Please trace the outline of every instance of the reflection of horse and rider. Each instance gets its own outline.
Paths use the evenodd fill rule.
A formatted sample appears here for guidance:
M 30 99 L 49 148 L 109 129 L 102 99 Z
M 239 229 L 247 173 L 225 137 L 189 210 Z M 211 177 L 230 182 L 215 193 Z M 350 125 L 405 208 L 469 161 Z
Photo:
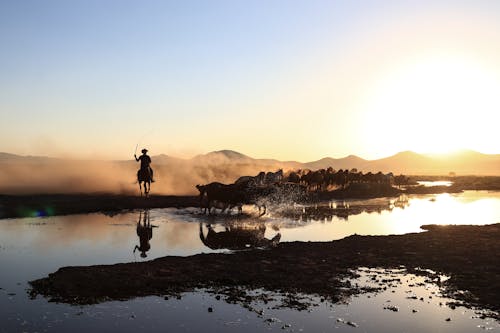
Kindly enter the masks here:
M 144 193 L 147 197 L 150 190 L 151 183 L 155 181 L 153 177 L 153 170 L 150 165 L 152 161 L 151 160 L 150 156 L 147 155 L 148 149 L 142 149 L 142 155 L 138 157 L 134 154 L 135 159 L 138 163 L 140 160 L 140 168 L 137 172 L 137 180 L 139 184 L 140 190 L 142 196 L 142 189 L 141 184 L 144 183 Z
M 149 210 L 145 210 L 142 218 L 142 212 L 140 212 L 139 219 L 137 223 L 136 231 L 139 238 L 139 247 L 137 244 L 134 248 L 133 252 L 135 253 L 136 250 L 138 250 L 142 253 L 139 255 L 143 258 L 147 257 L 146 252 L 150 250 L 151 246 L 149 242 L 152 238 L 153 230 L 152 232 L 153 227 L 158 227 L 150 224 Z M 140 223 L 142 219 L 142 224 Z

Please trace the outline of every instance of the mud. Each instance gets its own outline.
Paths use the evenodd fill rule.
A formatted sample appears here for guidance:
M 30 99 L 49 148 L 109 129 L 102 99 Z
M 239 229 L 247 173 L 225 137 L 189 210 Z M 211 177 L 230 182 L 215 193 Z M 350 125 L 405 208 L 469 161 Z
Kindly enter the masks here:
M 43 295 L 53 301 L 74 304 L 89 304 L 112 300 L 125 300 L 139 296 L 158 295 L 168 297 L 201 288 L 223 295 L 232 302 L 247 304 L 255 297 L 264 297 L 265 293 L 251 293 L 252 290 L 275 291 L 287 296 L 284 306 L 299 308 L 307 307 L 307 303 L 301 302 L 301 295 L 318 295 L 336 303 L 351 295 L 365 291 L 350 284 L 346 278 L 353 277 L 357 267 L 406 268 L 408 272 L 416 274 L 431 274 L 423 268 L 437 272 L 431 279 L 444 287 L 448 295 L 470 306 L 493 310 L 493 316 L 498 319 L 500 291 L 500 224 L 484 226 L 440 226 L 432 225 L 422 226 L 427 232 L 401 235 L 381 236 L 352 236 L 333 242 L 301 242 L 281 243 L 273 249 L 244 251 L 231 254 L 202 254 L 186 257 L 165 257 L 146 262 L 80 267 L 64 267 L 46 277 L 31 282 L 31 296 Z M 449 280 L 441 281 L 438 274 L 450 276 Z
M 105 214 L 113 215 L 122 211 L 138 209 L 153 208 L 162 208 L 173 207 L 180 208 L 198 206 L 199 202 L 198 196 L 165 196 L 153 195 L 148 197 L 102 194 L 61 194 L 59 195 L 49 194 L 47 195 L 0 195 L 0 218 L 29 217 L 34 217 L 64 215 L 84 213 L 101 212 Z

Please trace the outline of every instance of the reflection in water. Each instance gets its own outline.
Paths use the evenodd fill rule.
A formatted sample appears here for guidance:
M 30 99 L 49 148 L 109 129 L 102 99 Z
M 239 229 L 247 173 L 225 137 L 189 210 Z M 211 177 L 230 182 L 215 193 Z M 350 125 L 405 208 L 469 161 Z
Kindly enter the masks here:
M 206 226 L 207 231 L 205 236 L 202 222 L 199 223 L 199 235 L 201 240 L 204 245 L 213 250 L 219 249 L 240 250 L 252 248 L 263 248 L 274 247 L 279 243 L 281 236 L 279 232 L 271 239 L 265 238 L 266 225 L 261 223 L 257 224 L 248 224 L 235 222 L 226 224 L 223 231 L 215 231 L 213 225 L 207 223 Z
M 450 187 L 454 183 L 451 181 L 441 180 L 443 181 L 417 181 L 418 185 L 421 185 L 425 187 L 442 186 Z
M 325 203 L 321 203 L 313 205 L 297 205 L 280 210 L 275 214 L 279 217 L 285 217 L 300 221 L 331 221 L 335 218 L 347 221 L 350 216 L 365 213 L 381 213 L 385 211 L 389 212 L 396 208 L 404 209 L 410 205 L 410 202 L 407 195 L 401 195 L 396 199 L 381 199 L 363 200 L 341 201 L 336 201 Z
M 451 300 L 442 300 L 427 283 L 420 288 L 410 274 L 400 278 L 402 283 L 374 295 L 363 295 L 352 299 L 350 303 L 332 308 L 321 306 L 313 308 L 312 312 L 277 309 L 271 305 L 263 311 L 266 322 L 256 314 L 245 315 L 240 307 L 201 293 L 188 294 L 180 300 L 173 298 L 166 300 L 156 297 L 139 298 L 125 302 L 112 302 L 76 309 L 62 304 L 50 303 L 45 299 L 28 300 L 26 281 L 37 279 L 65 266 L 108 264 L 134 261 L 134 256 L 130 251 L 137 243 L 137 211 L 109 217 L 102 214 L 87 214 L 50 217 L 0 220 L 0 286 L 1 332 L 39 331 L 64 332 L 71 330 L 136 332 L 143 329 L 171 331 L 215 331 L 220 332 L 245 331 L 249 332 L 268 331 L 282 332 L 281 327 L 289 323 L 295 330 L 349 332 L 360 331 L 381 332 L 400 332 L 404 331 L 425 332 L 449 332 L 500 331 L 499 323 L 474 317 L 472 313 L 458 307 L 454 310 L 444 305 Z M 421 224 L 487 224 L 500 222 L 500 192 L 467 191 L 457 194 L 425 195 L 394 199 L 356 200 L 326 204 L 325 212 L 331 212 L 335 209 L 347 211 L 348 221 L 331 213 L 332 223 L 304 216 L 302 221 L 282 217 L 279 210 L 258 219 L 230 220 L 236 218 L 223 216 L 208 217 L 197 213 L 197 209 L 154 209 L 146 213 L 146 223 L 160 225 L 151 239 L 147 258 L 152 259 L 168 255 L 186 256 L 205 252 L 224 252 L 220 246 L 213 249 L 199 240 L 200 221 L 204 235 L 208 233 L 207 222 L 216 234 L 238 229 L 230 223 L 264 225 L 266 230 L 253 232 L 270 241 L 280 233 L 280 242 L 293 241 L 329 241 L 346 237 L 355 233 L 361 235 L 381 235 L 421 232 Z M 380 272 L 366 271 L 359 281 L 361 288 L 376 273 L 379 281 L 392 277 L 381 276 Z M 144 212 L 140 212 L 139 223 L 144 226 Z M 357 329 L 347 325 L 349 321 L 360 325 Z M 388 309 L 389 304 L 399 308 L 398 312 Z M 285 209 L 296 210 L 305 206 L 289 207 Z M 364 211 L 356 215 L 350 214 L 359 209 Z M 208 306 L 213 308 L 213 314 L 207 311 Z M 248 240 L 242 243 L 253 244 Z
M 410 204 L 409 198 L 406 194 L 402 194 L 395 200 L 390 201 L 390 206 L 392 206 L 392 208 L 399 208 L 403 209 L 409 206 Z
M 145 208 L 142 220 L 142 225 L 141 222 L 141 218 L 142 212 L 140 212 L 138 221 L 137 223 L 136 232 L 139 238 L 140 246 L 135 245 L 133 252 L 135 253 L 136 250 L 138 250 L 142 253 L 139 255 L 143 258 L 147 257 L 146 252 L 150 250 L 151 246 L 149 241 L 152 239 L 153 233 L 153 227 L 158 227 L 151 225 L 150 220 L 149 210 Z

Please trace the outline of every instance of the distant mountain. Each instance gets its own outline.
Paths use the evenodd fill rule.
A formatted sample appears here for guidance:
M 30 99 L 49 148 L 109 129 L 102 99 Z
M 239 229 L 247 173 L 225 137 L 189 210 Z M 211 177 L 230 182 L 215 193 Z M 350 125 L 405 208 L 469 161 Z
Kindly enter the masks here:
M 21 156 L 13 154 L 8 153 L 0 152 L 0 160 L 4 160 L 13 159 L 22 158 Z
M 325 169 L 329 167 L 332 167 L 336 169 L 350 169 L 355 168 L 360 169 L 364 167 L 368 161 L 354 155 L 349 155 L 348 157 L 342 158 L 337 159 L 329 157 L 321 159 L 317 161 L 305 163 L 304 164 L 305 167 L 312 170 L 321 169 Z
M 388 172 L 410 174 L 418 173 L 425 174 L 434 174 L 433 170 L 432 161 L 429 157 L 410 151 L 404 151 L 389 157 L 370 161 L 366 167 L 369 171 L 376 172 L 380 171 L 384 172 Z M 444 173 L 448 174 L 449 170 Z M 410 170 L 415 172 L 407 172 Z
M 196 161 L 203 164 L 224 164 L 248 161 L 254 160 L 253 159 L 245 155 L 235 151 L 229 150 L 221 150 L 219 151 L 215 151 L 204 154 L 198 155 L 192 158 L 192 161 Z
M 432 175 L 446 175 L 453 171 L 459 175 L 500 175 L 500 154 L 491 155 L 479 153 L 474 151 L 461 151 L 451 154 L 442 155 L 432 154 L 420 154 L 409 151 L 405 151 L 389 157 L 369 162 L 366 167 L 372 171 L 379 171 L 409 174 Z
M 188 160 L 184 159 L 167 155 L 163 154 L 159 154 L 161 155 L 156 155 L 151 157 L 155 164 L 173 164 L 171 163 L 177 164 L 182 163 L 187 161 Z
M 294 161 L 281 161 L 274 159 L 256 159 L 241 153 L 231 150 L 221 150 L 198 155 L 189 159 L 184 159 L 170 156 L 163 154 L 152 156 L 154 166 L 170 166 L 176 168 L 188 168 L 195 167 L 199 169 L 205 166 L 212 168 L 222 169 L 225 165 L 233 169 L 240 168 L 242 173 L 251 174 L 261 171 L 270 171 L 282 168 L 286 170 L 293 169 L 309 169 L 313 170 L 331 167 L 335 169 L 350 169 L 354 168 L 364 172 L 391 172 L 395 173 L 428 175 L 447 174 L 454 172 L 458 175 L 500 175 L 500 154 L 483 154 L 475 151 L 465 150 L 446 155 L 420 154 L 410 151 L 401 152 L 389 157 L 375 160 L 366 160 L 354 155 L 350 155 L 343 158 L 326 157 L 319 160 L 305 163 Z M 64 160 L 54 158 L 37 156 L 23 156 L 0 152 L 0 163 L 20 163 L 24 162 L 39 163 Z M 117 162 L 135 165 L 133 160 L 116 161 Z M 77 161 L 80 165 L 86 161 Z
M 193 162 L 200 166 L 205 165 L 213 166 L 216 165 L 236 165 L 250 169 L 254 172 L 276 170 L 280 168 L 285 169 L 294 169 L 303 168 L 303 164 L 295 161 L 281 161 L 274 159 L 256 159 L 232 150 L 223 150 L 219 151 L 215 151 L 204 154 L 198 155 L 187 161 Z
M 0 152 L 0 163 L 3 162 L 40 162 L 53 160 L 55 161 L 60 159 L 41 156 L 25 156 L 13 154 L 10 153 Z
M 408 174 L 426 174 L 430 175 L 455 173 L 465 175 L 473 174 L 480 175 L 500 175 L 500 155 L 490 155 L 468 150 L 461 151 L 448 155 L 440 155 L 420 154 L 410 151 L 401 152 L 389 157 L 375 160 L 366 160 L 355 155 L 350 155 L 343 158 L 336 158 L 326 157 L 319 160 L 305 163 L 293 161 L 281 161 L 274 159 L 256 159 L 232 150 L 221 150 L 199 155 L 188 161 L 197 163 L 199 165 L 229 165 L 252 166 L 257 170 L 275 170 L 279 168 L 287 169 L 309 169 L 313 170 L 331 167 L 335 169 L 350 169 L 355 168 L 364 172 L 388 172 Z
M 231 150 L 221 150 L 219 151 L 215 151 L 208 154 L 206 155 L 220 155 L 224 156 L 229 159 L 251 159 L 248 156 L 238 152 Z

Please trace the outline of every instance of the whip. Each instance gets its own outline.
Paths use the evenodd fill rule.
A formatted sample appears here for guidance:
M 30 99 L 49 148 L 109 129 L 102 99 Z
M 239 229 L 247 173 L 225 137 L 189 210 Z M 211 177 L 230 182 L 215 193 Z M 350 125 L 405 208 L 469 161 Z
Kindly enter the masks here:
M 156 130 L 154 128 L 148 132 L 141 137 L 140 138 L 137 143 L 135 147 L 134 155 L 138 154 L 137 153 L 138 146 L 143 140 L 145 138 L 151 134 Z

